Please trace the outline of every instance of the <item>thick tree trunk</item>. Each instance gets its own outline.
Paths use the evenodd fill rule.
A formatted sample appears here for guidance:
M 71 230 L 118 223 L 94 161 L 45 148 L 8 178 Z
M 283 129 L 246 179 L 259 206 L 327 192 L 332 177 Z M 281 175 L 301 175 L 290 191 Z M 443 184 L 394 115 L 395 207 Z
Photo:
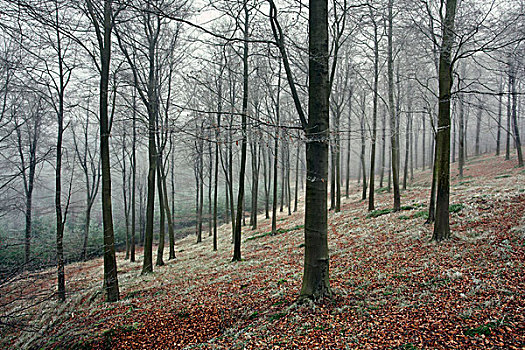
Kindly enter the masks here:
M 300 297 L 317 300 L 332 295 L 329 280 L 329 258 L 327 234 L 327 190 L 328 168 L 329 124 L 329 105 L 328 52 L 328 6 L 326 0 L 311 0 L 309 11 L 309 97 L 309 112 L 308 125 L 306 130 L 307 144 L 306 154 L 307 170 L 305 224 L 305 251 L 303 280 Z
M 432 239 L 438 241 L 450 238 L 449 213 L 450 169 L 450 105 L 453 68 L 451 58 L 454 39 L 454 25 L 456 10 L 456 0 L 447 0 L 446 5 L 446 14 L 444 23 L 439 65 L 439 105 L 438 128 L 436 144 L 437 182 L 436 217 Z

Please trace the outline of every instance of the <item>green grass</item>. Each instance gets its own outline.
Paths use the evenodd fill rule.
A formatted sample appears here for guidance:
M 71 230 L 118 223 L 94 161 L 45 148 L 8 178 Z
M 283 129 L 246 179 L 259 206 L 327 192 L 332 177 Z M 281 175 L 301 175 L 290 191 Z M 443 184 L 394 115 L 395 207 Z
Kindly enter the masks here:
M 276 234 L 280 234 L 289 232 L 299 230 L 304 228 L 304 225 L 298 225 L 287 229 L 281 228 L 280 228 L 276 230 Z M 271 231 L 260 234 L 256 235 L 255 235 L 246 239 L 245 241 L 248 241 L 257 239 L 269 236 L 272 236 L 272 232 Z
M 282 318 L 286 316 L 288 314 L 285 312 L 281 312 L 277 313 L 269 315 L 268 319 L 271 321 L 274 321 Z
M 407 220 L 411 218 L 411 217 L 404 215 L 402 215 L 397 218 L 400 220 Z
M 457 204 L 453 204 L 449 206 L 449 212 L 452 213 L 457 213 L 463 209 L 464 209 L 464 205 L 459 203 Z
M 417 212 L 412 215 L 412 218 L 424 218 L 425 220 L 428 219 L 428 211 L 426 210 L 422 210 Z
M 385 208 L 387 209 L 382 209 L 370 211 L 367 215 L 366 218 L 374 218 L 394 212 L 395 211 L 391 208 Z M 413 210 L 424 206 L 424 204 L 419 203 L 415 203 L 417 204 L 401 206 L 400 209 L 404 211 L 409 210 Z M 402 219 L 401 216 L 400 219 Z
M 473 182 L 471 181 L 462 181 L 460 182 L 456 185 L 461 186 L 467 185 Z
M 503 175 L 499 175 L 494 178 L 497 179 L 508 178 L 512 176 L 509 174 L 501 174 Z
M 491 334 L 492 333 L 492 329 L 497 327 L 498 326 L 496 322 L 489 322 L 485 324 L 478 327 L 472 328 L 468 328 L 464 330 L 464 334 L 468 336 L 484 335 L 487 336 Z
M 390 214 L 394 210 L 390 208 L 387 209 L 375 210 L 369 212 L 366 217 L 369 218 L 375 218 L 383 215 Z
M 377 193 L 383 193 L 388 192 L 388 187 L 382 187 L 377 189 L 374 191 Z

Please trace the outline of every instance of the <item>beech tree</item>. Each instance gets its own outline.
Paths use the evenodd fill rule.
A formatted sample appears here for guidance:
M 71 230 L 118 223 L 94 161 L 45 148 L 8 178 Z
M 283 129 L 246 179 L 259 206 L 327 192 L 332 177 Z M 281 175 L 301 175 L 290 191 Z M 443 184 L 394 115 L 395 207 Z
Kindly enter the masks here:
M 454 0 L 446 0 L 446 12 L 442 30 L 442 42 L 440 51 L 439 66 L 439 102 L 438 127 L 436 142 L 436 156 L 435 173 L 437 177 L 437 192 L 435 222 L 433 234 L 433 240 L 439 241 L 450 238 L 449 213 L 450 169 L 450 117 L 451 95 L 453 64 L 452 59 L 454 39 L 454 28 L 457 2 Z

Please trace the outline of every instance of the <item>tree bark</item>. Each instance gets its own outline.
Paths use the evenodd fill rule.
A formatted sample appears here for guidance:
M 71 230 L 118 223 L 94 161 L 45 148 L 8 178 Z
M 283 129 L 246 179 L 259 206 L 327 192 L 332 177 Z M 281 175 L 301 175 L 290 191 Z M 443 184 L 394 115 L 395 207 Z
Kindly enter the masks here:
M 248 102 L 248 91 L 249 75 L 248 59 L 249 49 L 248 45 L 249 13 L 247 0 L 245 0 L 243 5 L 245 17 L 244 20 L 244 34 L 243 57 L 243 90 L 242 113 L 242 121 L 241 160 L 239 175 L 239 181 L 238 196 L 236 221 L 234 235 L 234 252 L 232 261 L 241 261 L 241 230 L 242 220 L 244 216 L 244 210 L 243 206 L 244 202 L 244 190 L 245 174 L 247 151 L 247 124 Z
M 517 119 L 517 103 L 516 80 L 516 72 L 514 62 L 511 61 L 509 65 L 509 81 L 510 93 L 512 96 L 512 127 L 515 145 L 517 153 L 518 161 L 518 167 L 523 167 L 524 165 L 523 156 L 521 146 L 521 142 L 518 124 Z
M 451 59 L 454 40 L 454 26 L 456 10 L 456 0 L 446 0 L 446 13 L 443 28 L 442 41 L 439 64 L 439 104 L 438 127 L 436 144 L 437 182 L 436 217 L 433 235 L 433 240 L 438 241 L 450 238 L 449 213 L 450 169 L 450 107 L 452 80 L 453 64 Z
M 393 207 L 394 211 L 400 210 L 400 200 L 399 177 L 399 152 L 396 131 L 396 112 L 394 104 L 394 89 L 393 66 L 393 44 L 392 40 L 393 30 L 393 0 L 388 0 L 388 34 L 387 57 L 388 55 L 387 64 L 389 109 L 390 115 L 391 148 L 391 160 L 392 178 L 394 194 L 394 203 Z
M 329 280 L 329 257 L 327 235 L 327 190 L 328 168 L 329 124 L 329 107 L 328 50 L 328 7 L 327 0 L 310 0 L 309 15 L 309 85 L 308 89 L 309 99 L 309 112 L 308 125 L 306 130 L 307 144 L 306 154 L 307 168 L 305 223 L 305 247 L 303 280 L 300 297 L 317 300 L 332 296 Z

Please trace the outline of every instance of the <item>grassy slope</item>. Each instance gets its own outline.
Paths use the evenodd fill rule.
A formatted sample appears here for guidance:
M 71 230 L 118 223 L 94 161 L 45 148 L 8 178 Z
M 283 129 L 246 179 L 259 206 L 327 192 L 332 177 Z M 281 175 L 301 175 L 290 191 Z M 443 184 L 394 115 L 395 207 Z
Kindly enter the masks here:
M 119 280 L 123 301 L 112 304 L 103 303 L 100 291 L 102 283 L 102 263 L 101 259 L 69 265 L 66 269 L 68 303 L 61 305 L 50 299 L 54 284 L 54 271 L 27 276 L 2 288 L 0 305 L 17 297 L 25 298 L 20 302 L 10 303 L 0 311 L 14 310 L 22 325 L 31 319 L 31 329 L 18 333 L 7 327 L 0 328 L 1 344 L 20 348 L 39 345 L 48 348 L 77 345 L 98 348 L 236 348 L 257 349 L 278 346 L 282 348 L 399 348 L 520 348 L 525 346 L 525 282 L 524 278 L 525 240 L 522 221 L 525 210 L 525 171 L 500 158 L 484 157 L 474 159 L 467 164 L 464 180 L 453 176 L 451 204 L 463 204 L 451 217 L 454 239 L 438 245 L 429 241 L 432 227 L 425 226 L 421 205 L 427 205 L 429 172 L 416 173 L 416 179 L 402 195 L 402 205 L 413 205 L 414 209 L 367 219 L 366 203 L 359 201 L 359 188 L 344 202 L 342 213 L 330 213 L 329 237 L 331 257 L 331 284 L 336 296 L 317 306 L 294 304 L 301 283 L 303 234 L 301 213 L 279 217 L 279 226 L 290 231 L 273 236 L 263 235 L 270 230 L 270 222 L 261 218 L 259 230 L 244 229 L 243 263 L 230 263 L 231 250 L 229 226 L 220 227 L 219 252 L 212 252 L 210 237 L 197 246 L 190 237 L 177 243 L 177 260 L 155 270 L 154 275 L 140 276 L 141 261 L 131 264 L 118 254 Z M 387 209 L 391 204 L 390 193 L 377 194 L 377 209 Z M 34 304 L 34 300 L 43 300 L 25 311 L 21 306 Z

